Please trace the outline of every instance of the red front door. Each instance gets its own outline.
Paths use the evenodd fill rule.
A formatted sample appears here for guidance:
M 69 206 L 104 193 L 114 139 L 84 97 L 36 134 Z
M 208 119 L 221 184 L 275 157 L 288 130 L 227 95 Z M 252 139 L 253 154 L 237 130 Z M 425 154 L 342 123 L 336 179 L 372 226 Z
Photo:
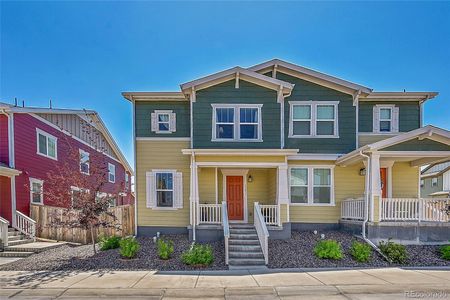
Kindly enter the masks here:
M 243 212 L 244 203 L 243 202 L 243 176 L 226 176 L 226 190 L 228 213 L 228 218 L 231 220 L 243 220 L 244 215 Z
M 382 193 L 382 198 L 387 198 L 387 187 L 388 183 L 387 179 L 387 168 L 380 168 L 380 177 Z

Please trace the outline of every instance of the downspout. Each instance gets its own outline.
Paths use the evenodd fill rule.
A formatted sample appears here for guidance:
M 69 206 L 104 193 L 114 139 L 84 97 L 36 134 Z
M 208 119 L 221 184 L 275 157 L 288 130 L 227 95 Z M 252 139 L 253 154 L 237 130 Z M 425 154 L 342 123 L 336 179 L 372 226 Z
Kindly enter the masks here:
M 366 175 L 365 192 L 365 196 L 364 219 L 362 225 L 362 236 L 363 240 L 367 243 L 384 258 L 390 263 L 392 263 L 393 262 L 389 259 L 381 251 L 375 244 L 366 237 L 366 226 L 368 221 L 369 215 L 369 204 L 371 187 L 372 181 L 370 177 L 371 177 L 371 157 L 365 154 L 360 150 L 359 154 L 367 159 Z
M 132 127 L 133 135 L 134 156 L 134 193 L 135 197 L 134 201 L 135 209 L 135 214 L 134 218 L 135 226 L 135 236 L 137 236 L 138 228 L 138 213 L 137 209 L 138 205 L 137 181 L 137 168 L 136 170 L 137 164 L 137 159 L 136 138 L 136 132 L 135 127 L 136 127 L 135 123 L 136 123 L 135 119 L 136 115 L 136 108 L 134 99 L 131 97 L 131 98 L 133 106 L 132 112 L 133 110 L 133 129 Z M 131 178 L 130 181 L 131 183 Z

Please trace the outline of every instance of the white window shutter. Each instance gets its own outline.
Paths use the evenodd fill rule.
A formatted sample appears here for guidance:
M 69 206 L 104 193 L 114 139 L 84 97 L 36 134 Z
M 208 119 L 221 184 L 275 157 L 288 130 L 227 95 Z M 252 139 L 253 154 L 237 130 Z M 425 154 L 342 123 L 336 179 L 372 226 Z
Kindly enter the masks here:
M 169 130 L 171 132 L 176 132 L 176 113 L 170 113 L 170 117 Z
M 158 131 L 157 114 L 155 113 L 151 113 L 151 131 L 154 132 Z
M 147 172 L 146 175 L 146 200 L 147 208 L 154 208 L 157 206 L 156 201 L 156 186 L 155 173 L 151 172 Z
M 399 107 L 394 107 L 393 111 L 392 126 L 392 132 L 399 132 Z
M 377 132 L 376 133 L 380 131 L 379 128 L 379 122 L 380 124 L 379 115 L 379 110 L 377 106 L 373 106 L 373 132 Z
M 174 208 L 183 208 L 183 190 L 182 173 L 180 172 L 176 172 L 175 175 L 175 186 Z

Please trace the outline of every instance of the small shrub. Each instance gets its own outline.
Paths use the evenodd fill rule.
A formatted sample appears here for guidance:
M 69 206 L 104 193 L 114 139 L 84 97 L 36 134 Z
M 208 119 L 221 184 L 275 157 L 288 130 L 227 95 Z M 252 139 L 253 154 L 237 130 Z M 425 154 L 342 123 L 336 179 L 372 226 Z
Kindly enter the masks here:
M 359 262 L 368 262 L 371 256 L 372 252 L 372 250 L 369 244 L 354 241 L 351 246 L 350 251 L 351 254 L 354 259 Z
M 450 245 L 445 245 L 440 248 L 441 258 L 446 260 L 450 260 Z
M 209 245 L 193 244 L 190 248 L 189 250 L 185 251 L 182 255 L 182 260 L 185 264 L 190 265 L 200 265 L 205 266 L 209 265 L 213 262 L 214 258 L 212 247 Z
M 388 240 L 388 242 L 385 242 L 381 241 L 379 245 L 379 247 L 382 253 L 389 259 L 394 263 L 405 264 L 408 258 L 406 248 L 404 245 L 398 244 Z
M 171 255 L 174 251 L 173 241 L 165 241 L 162 239 L 158 239 L 157 244 L 158 255 L 161 259 L 165 260 L 169 259 Z
M 120 249 L 119 251 L 122 257 L 126 258 L 130 258 L 130 259 L 135 257 L 140 248 L 140 246 L 137 240 L 133 237 L 128 237 L 130 238 L 125 238 L 120 241 Z
M 343 258 L 343 255 L 342 250 L 340 245 L 337 241 L 333 240 L 322 240 L 317 243 L 314 249 L 314 253 L 318 258 L 327 259 L 331 259 L 338 260 Z
M 121 237 L 117 236 L 103 236 L 101 237 L 100 238 L 99 244 L 100 246 L 100 250 L 104 251 L 106 250 L 119 248 L 120 246 L 119 241 L 120 243 Z

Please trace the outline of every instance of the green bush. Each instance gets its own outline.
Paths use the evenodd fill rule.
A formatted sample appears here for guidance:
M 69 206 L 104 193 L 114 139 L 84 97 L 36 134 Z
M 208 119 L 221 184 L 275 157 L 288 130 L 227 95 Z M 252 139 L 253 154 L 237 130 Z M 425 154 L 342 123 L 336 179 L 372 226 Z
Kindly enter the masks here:
M 379 245 L 379 247 L 382 253 L 390 260 L 394 263 L 397 263 L 402 264 L 406 263 L 408 258 L 406 248 L 404 245 L 398 244 L 388 240 L 388 242 L 385 242 L 381 241 Z
M 368 262 L 371 256 L 372 252 L 371 246 L 365 243 L 354 241 L 351 246 L 350 251 L 350 253 L 355 260 L 359 262 Z
M 331 259 L 338 260 L 343 258 L 343 255 L 342 250 L 340 245 L 337 241 L 333 240 L 322 240 L 317 243 L 314 249 L 314 253 L 318 258 L 327 259 Z
M 106 250 L 119 248 L 120 246 L 119 241 L 120 243 L 121 237 L 117 236 L 101 236 L 99 242 L 100 250 L 104 251 Z
M 158 255 L 161 259 L 165 260 L 169 259 L 174 250 L 173 242 L 171 241 L 165 241 L 162 239 L 158 239 L 157 244 Z
M 450 260 L 450 245 L 445 245 L 440 248 L 441 258 L 445 259 L 446 260 Z
M 189 250 L 185 251 L 182 255 L 182 260 L 185 264 L 190 265 L 200 265 L 204 266 L 209 265 L 213 262 L 214 258 L 212 247 L 209 245 L 193 244 Z
M 133 237 L 128 237 L 130 238 L 126 238 L 122 239 L 119 243 L 120 245 L 120 249 L 119 251 L 122 257 L 126 258 L 130 258 L 130 259 L 135 257 L 140 248 L 140 246 L 137 240 Z

